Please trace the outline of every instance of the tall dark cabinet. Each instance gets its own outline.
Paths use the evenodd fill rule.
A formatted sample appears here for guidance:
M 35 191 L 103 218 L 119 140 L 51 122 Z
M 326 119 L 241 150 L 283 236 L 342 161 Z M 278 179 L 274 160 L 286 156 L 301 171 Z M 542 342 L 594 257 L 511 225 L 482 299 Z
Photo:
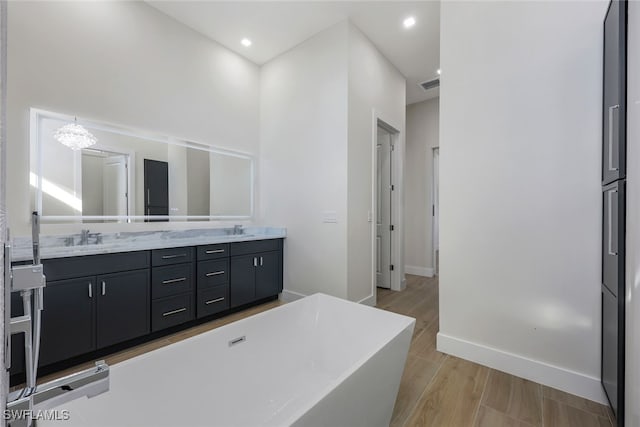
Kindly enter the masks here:
M 601 376 L 604 389 L 619 426 L 624 426 L 625 316 L 624 296 L 625 292 L 625 193 L 626 161 L 626 45 L 627 23 L 627 2 L 622 0 L 611 0 L 604 23 L 603 82 L 602 186 L 602 283 L 601 287 L 602 331 L 602 353 Z

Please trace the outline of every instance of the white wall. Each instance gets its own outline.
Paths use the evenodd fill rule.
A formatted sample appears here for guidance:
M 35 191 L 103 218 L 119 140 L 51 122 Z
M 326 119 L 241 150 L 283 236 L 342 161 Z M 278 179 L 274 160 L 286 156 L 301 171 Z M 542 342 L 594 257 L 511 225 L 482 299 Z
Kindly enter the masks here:
M 600 263 L 601 196 L 600 175 L 602 65 L 602 25 L 607 3 L 601 2 L 443 2 L 441 9 L 440 162 L 441 167 L 440 312 L 439 349 L 595 400 L 604 401 L 600 383 Z
M 34 107 L 137 128 L 181 138 L 257 154 L 258 150 L 259 67 L 141 2 L 99 2 L 13 2 L 9 3 L 8 102 L 8 156 L 12 159 L 8 172 L 13 184 L 8 188 L 8 204 L 10 211 L 10 224 L 14 235 L 28 235 L 31 206 L 29 194 L 29 108 Z M 134 228 L 167 228 L 167 222 L 127 225 Z M 48 227 L 42 230 L 75 230 L 83 225 Z M 91 228 L 110 227 L 105 223 Z
M 405 264 L 407 273 L 432 277 L 434 272 L 432 222 L 433 184 L 433 147 L 439 146 L 439 97 L 425 101 L 408 105 L 406 111 L 406 143 L 405 186 Z
M 625 425 L 632 427 L 640 426 L 640 362 L 640 205 L 640 2 L 629 2 L 628 6 L 627 85 L 627 186 L 626 240 L 626 322 Z
M 188 215 L 188 174 L 187 176 L 188 167 L 187 154 L 188 148 L 180 145 L 169 144 L 167 147 L 167 158 L 170 159 L 168 167 L 168 182 L 171 183 L 168 188 L 169 210 L 169 215 L 173 216 Z M 141 194 L 143 208 L 144 206 L 144 193 Z M 142 173 L 144 178 L 144 167 Z M 136 171 L 137 175 L 141 171 Z
M 373 238 L 374 234 L 373 223 L 368 221 L 368 213 L 376 211 L 373 207 L 374 142 L 373 135 L 378 129 L 373 119 L 374 111 L 384 120 L 400 132 L 394 153 L 400 160 L 404 160 L 405 107 L 405 79 L 400 73 L 355 26 L 349 24 L 349 36 L 348 144 L 348 280 L 348 298 L 353 301 L 361 301 L 369 298 L 368 303 L 375 304 L 375 291 L 372 260 Z M 403 246 L 394 248 L 392 262 L 399 266 L 403 266 Z M 403 184 L 395 179 L 396 190 L 394 202 L 397 206 L 401 200 Z M 402 222 L 394 219 L 398 234 L 402 236 Z M 398 269 L 396 273 L 401 274 L 403 269 Z
M 266 224 L 287 226 L 287 234 L 284 259 L 284 293 L 307 295 L 317 292 L 322 292 L 343 298 L 347 298 L 347 194 L 348 74 L 348 23 L 342 22 L 314 36 L 291 50 L 263 65 L 261 72 L 260 103 L 260 219 Z M 323 223 L 324 211 L 336 211 L 337 223 Z
M 82 154 L 82 192 L 81 196 L 82 200 L 82 210 L 85 215 L 103 215 L 104 211 L 103 182 L 104 158 L 101 156 Z
M 265 223 L 287 225 L 284 289 L 286 298 L 322 292 L 357 301 L 376 302 L 372 287 L 372 225 L 368 220 L 368 213 L 372 210 L 373 138 L 375 127 L 373 118 L 375 110 L 401 132 L 400 153 L 404 148 L 405 102 L 405 81 L 400 74 L 353 25 L 344 21 L 318 34 L 263 66 L 261 79 L 260 152 L 260 219 Z M 325 221 L 325 213 L 331 218 L 335 214 L 338 222 Z

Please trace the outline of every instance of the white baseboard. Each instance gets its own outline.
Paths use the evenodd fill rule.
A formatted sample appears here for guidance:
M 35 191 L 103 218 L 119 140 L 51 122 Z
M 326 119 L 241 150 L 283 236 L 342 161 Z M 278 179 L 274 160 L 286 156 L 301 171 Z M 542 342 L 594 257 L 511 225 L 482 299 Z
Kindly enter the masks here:
M 545 385 L 607 405 L 607 400 L 603 391 L 599 378 L 594 377 L 538 361 L 490 347 L 446 335 L 442 333 L 437 333 L 437 350 L 455 356 L 498 370 Z
M 358 301 L 357 300 L 358 303 L 374 307 L 376 303 L 376 300 L 375 295 L 372 294 L 365 298 Z
M 405 266 L 405 273 L 408 274 L 416 275 L 426 277 L 433 277 L 434 275 L 434 270 L 433 268 L 429 268 L 412 266 Z
M 306 295 L 297 292 L 291 291 L 284 289 L 280 295 L 279 299 L 284 302 L 288 303 L 305 297 Z

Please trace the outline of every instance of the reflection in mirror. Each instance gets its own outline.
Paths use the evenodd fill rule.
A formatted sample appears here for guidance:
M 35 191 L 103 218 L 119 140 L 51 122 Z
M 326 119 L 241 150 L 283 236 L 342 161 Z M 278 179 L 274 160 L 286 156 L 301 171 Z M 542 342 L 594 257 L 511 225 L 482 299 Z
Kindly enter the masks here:
M 82 149 L 81 154 L 81 166 L 82 176 L 81 180 L 82 196 L 82 214 L 86 216 L 129 216 L 129 204 L 128 200 L 129 188 L 128 167 L 130 154 L 96 149 Z
M 46 221 L 104 222 L 109 221 L 155 220 L 199 221 L 220 218 L 250 218 L 253 210 L 253 161 L 249 155 L 219 149 L 206 145 L 146 134 L 119 127 L 81 120 L 77 121 L 94 135 L 98 142 L 89 148 L 74 150 L 56 141 L 53 137 L 54 131 L 71 121 L 73 117 L 32 109 L 31 144 L 32 154 L 31 181 L 36 207 Z

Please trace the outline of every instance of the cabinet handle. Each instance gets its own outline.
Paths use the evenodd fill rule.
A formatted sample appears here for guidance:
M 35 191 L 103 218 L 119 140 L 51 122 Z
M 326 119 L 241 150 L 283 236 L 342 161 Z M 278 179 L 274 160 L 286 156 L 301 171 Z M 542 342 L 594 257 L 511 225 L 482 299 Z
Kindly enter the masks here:
M 258 263 L 257 265 L 257 259 L 255 256 L 253 259 L 253 263 L 254 267 L 257 267 Z
M 171 259 L 179 257 L 185 257 L 188 255 L 185 253 L 181 253 L 183 254 L 166 255 L 162 256 L 162 259 Z
M 102 296 L 105 296 L 106 294 L 106 285 L 105 281 L 102 281 L 101 283 L 102 289 L 102 293 L 101 291 Z
M 617 190 L 613 190 L 608 193 L 608 231 L 608 254 L 612 256 L 618 256 L 617 252 L 614 252 L 612 246 L 612 231 L 613 233 L 612 224 L 613 201 L 612 197 L 613 193 L 617 193 Z
M 218 302 L 222 301 L 226 298 L 223 297 L 221 297 L 219 298 L 207 301 L 204 303 L 207 305 Z
M 151 205 L 150 196 L 150 190 L 151 189 L 147 188 L 147 204 L 150 205 Z
M 187 308 L 181 308 L 179 309 L 178 309 L 163 313 L 163 317 L 164 317 L 176 314 L 183 312 L 187 310 Z
M 209 277 L 219 275 L 225 274 L 225 272 L 223 269 L 222 271 L 218 271 L 214 272 L 206 273 L 206 277 Z
M 612 171 L 618 170 L 618 167 L 613 167 L 613 124 L 614 120 L 613 119 L 613 112 L 615 109 L 619 109 L 619 105 L 613 105 L 608 108 L 608 121 L 609 123 L 608 142 L 609 157 L 608 162 L 609 162 L 608 169 Z
M 187 280 L 186 277 L 182 277 L 182 278 L 171 279 L 162 281 L 162 284 L 171 284 L 185 281 Z
M 260 260 L 260 266 L 263 266 L 263 258 L 261 255 Z
M 216 250 L 206 250 L 206 252 L 204 253 L 209 254 L 223 253 L 226 251 L 223 249 L 220 249 Z
M 92 285 L 91 281 L 88 285 L 88 294 L 89 298 L 92 298 L 93 297 L 92 292 Z

